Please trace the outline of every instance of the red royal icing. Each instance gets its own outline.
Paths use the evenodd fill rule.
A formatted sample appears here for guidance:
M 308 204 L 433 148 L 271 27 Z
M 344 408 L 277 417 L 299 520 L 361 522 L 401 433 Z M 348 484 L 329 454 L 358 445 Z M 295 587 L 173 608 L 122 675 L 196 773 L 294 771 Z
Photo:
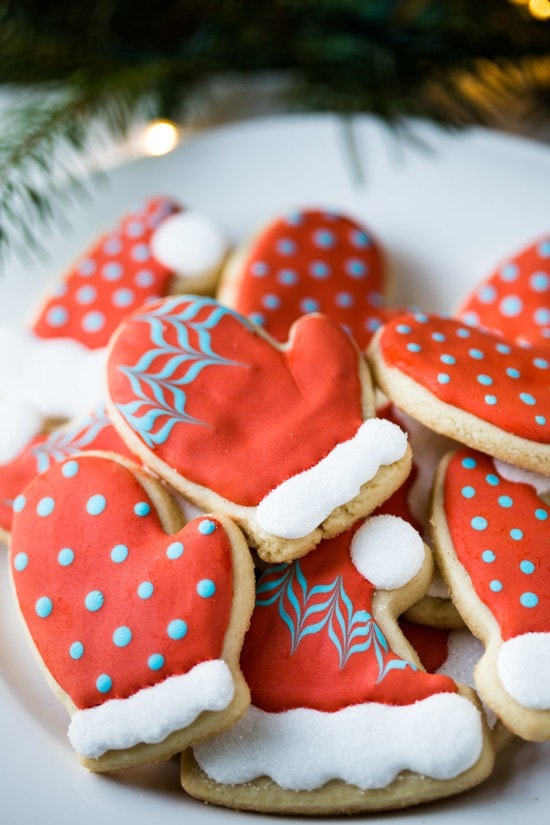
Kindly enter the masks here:
M 380 339 L 381 354 L 386 366 L 397 369 L 428 390 L 443 402 L 469 413 L 512 434 L 539 443 L 550 444 L 550 350 L 542 347 L 525 348 L 514 342 L 506 342 L 499 336 L 486 331 L 468 327 L 452 319 L 419 313 L 402 315 L 391 321 L 384 327 Z
M 469 575 L 478 598 L 488 607 L 501 629 L 503 640 L 525 633 L 550 631 L 550 568 L 546 553 L 550 540 L 550 510 L 529 485 L 507 481 L 496 471 L 493 460 L 479 452 L 463 449 L 454 454 L 449 463 L 444 482 L 444 507 L 448 527 L 457 558 Z
M 457 313 L 458 317 L 470 324 L 485 327 L 501 333 L 506 337 L 521 342 L 550 347 L 550 234 L 539 239 L 516 255 L 502 262 L 497 268 L 463 303 Z
M 251 689 L 253 705 L 269 712 L 282 712 L 291 708 L 304 707 L 330 712 L 355 704 L 374 702 L 396 705 L 406 705 L 440 692 L 455 692 L 457 687 L 449 677 L 431 675 L 415 669 L 390 650 L 388 644 L 372 618 L 374 586 L 362 577 L 350 560 L 349 549 L 353 533 L 359 525 L 336 538 L 322 541 L 315 552 L 289 565 L 279 565 L 268 568 L 258 582 L 255 608 L 241 657 L 242 670 Z
M 359 353 L 340 325 L 323 315 L 310 315 L 296 323 L 289 346 L 283 349 L 267 341 L 250 323 L 210 299 L 170 298 L 129 319 L 115 339 L 108 365 L 109 388 L 112 401 L 138 436 L 162 461 L 193 482 L 209 488 L 236 504 L 254 506 L 279 483 L 314 465 L 340 442 L 351 439 L 363 421 L 360 379 L 358 375 Z
M 352 333 L 360 348 L 364 348 L 374 332 L 389 315 L 384 303 L 386 284 L 383 255 L 379 245 L 367 228 L 345 215 L 311 209 L 294 213 L 271 223 L 254 242 L 246 257 L 231 303 L 237 311 L 252 318 L 279 341 L 286 341 L 293 321 L 311 311 L 323 312 L 341 323 Z
M 159 224 L 173 213 L 180 211 L 180 207 L 168 198 L 155 198 L 150 200 L 139 210 L 125 217 L 113 231 L 102 236 L 75 264 L 65 276 L 60 287 L 46 301 L 31 329 L 41 338 L 67 337 L 78 341 L 92 349 L 106 346 L 112 334 L 122 319 L 146 301 L 163 295 L 168 292 L 173 273 L 153 258 L 150 247 L 152 235 Z
M 127 697 L 139 689 L 188 671 L 199 662 L 220 658 L 232 602 L 232 555 L 230 541 L 220 523 L 210 517 L 195 519 L 174 535 L 166 535 L 151 500 L 131 472 L 116 462 L 103 458 L 82 455 L 53 466 L 25 490 L 25 503 L 14 519 L 10 559 L 19 605 L 34 642 L 49 672 L 78 708 L 92 707 L 109 699 Z M 98 690 L 97 679 L 105 674 L 113 685 L 106 693 Z
M 399 625 L 402 632 L 417 653 L 422 664 L 428 673 L 434 673 L 446 662 L 448 655 L 448 640 L 450 631 L 446 629 L 433 627 L 419 624 L 400 618 Z
M 85 419 L 73 422 L 68 426 L 36 436 L 14 460 L 6 464 L 0 464 L 0 529 L 10 532 L 13 515 L 13 503 L 16 497 L 38 473 L 44 472 L 52 463 L 60 461 L 75 453 L 87 450 L 97 450 L 110 451 L 130 457 L 132 455 L 109 420 L 104 406 L 100 405 Z

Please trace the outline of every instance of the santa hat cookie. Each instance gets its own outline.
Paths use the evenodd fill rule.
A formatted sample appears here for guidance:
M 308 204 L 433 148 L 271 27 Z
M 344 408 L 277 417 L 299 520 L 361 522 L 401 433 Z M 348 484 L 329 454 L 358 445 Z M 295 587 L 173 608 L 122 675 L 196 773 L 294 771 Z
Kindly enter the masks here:
M 550 360 L 548 347 L 524 347 L 513 341 L 504 341 L 500 335 L 467 326 L 450 318 L 417 313 L 402 315 L 388 322 L 375 336 L 369 347 L 369 361 L 383 390 L 398 407 L 433 430 L 513 464 L 550 475 Z
M 163 759 L 234 722 L 248 706 L 249 693 L 238 666 L 239 653 L 253 607 L 254 577 L 250 554 L 240 531 L 227 519 L 207 514 L 181 527 L 181 514 L 164 488 L 143 471 L 123 459 L 99 453 L 85 453 L 53 465 L 45 474 L 36 477 L 16 501 L 10 556 L 13 583 L 21 612 L 49 683 L 72 716 L 68 736 L 82 763 L 92 771 L 112 771 Z
M 494 273 L 488 278 L 462 303 L 455 315 L 465 323 L 490 329 L 500 333 L 508 339 L 516 340 L 521 344 L 544 345 L 550 349 L 550 235 L 546 235 L 522 250 L 516 255 L 500 263 Z
M 550 739 L 550 584 L 544 552 L 550 539 L 550 509 L 530 485 L 508 481 L 497 471 L 491 457 L 463 448 L 443 460 L 438 476 L 434 498 L 433 531 L 440 566 L 449 585 L 456 605 L 468 626 L 484 643 L 486 650 L 475 671 L 475 683 L 480 695 L 507 727 L 523 738 L 538 741 Z
M 391 422 L 374 418 L 369 373 L 353 341 L 336 321 L 315 313 L 296 322 L 287 346 L 278 345 L 250 321 L 210 299 L 184 296 L 157 302 L 130 317 L 114 336 L 108 366 L 111 419 L 132 451 L 176 489 L 203 509 L 225 512 L 237 520 L 262 558 L 268 561 L 282 561 L 305 554 L 324 537 L 342 532 L 360 516 L 372 511 L 398 487 L 410 470 L 410 454 L 405 433 Z
M 206 801 L 231 807 L 281 813 L 336 814 L 397 808 L 453 794 L 481 782 L 492 770 L 493 754 L 481 713 L 468 691 L 447 677 L 423 673 L 417 658 L 398 629 L 394 616 L 425 590 L 431 571 L 431 558 L 418 533 L 398 516 L 375 516 L 334 539 L 323 542 L 316 552 L 291 564 L 268 567 L 257 583 L 255 608 L 240 661 L 252 695 L 252 705 L 235 727 L 182 755 L 182 784 L 188 792 Z
M 270 224 L 241 252 L 236 254 L 224 271 L 217 294 L 218 300 L 259 324 L 277 340 L 283 342 L 287 340 L 291 326 L 301 316 L 310 312 L 322 312 L 342 323 L 352 334 L 360 348 L 364 349 L 374 332 L 389 315 L 385 305 L 388 289 L 386 267 L 382 250 L 369 229 L 346 215 L 317 209 L 305 209 L 277 219 Z

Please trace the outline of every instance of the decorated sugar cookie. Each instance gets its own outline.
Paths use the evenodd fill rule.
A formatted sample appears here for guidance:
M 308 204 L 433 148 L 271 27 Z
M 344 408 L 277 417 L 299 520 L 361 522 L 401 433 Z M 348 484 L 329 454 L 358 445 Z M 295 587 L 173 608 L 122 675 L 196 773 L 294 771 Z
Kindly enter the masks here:
M 239 652 L 253 606 L 254 575 L 250 555 L 240 531 L 226 518 L 206 514 L 181 527 L 181 516 L 164 487 L 129 462 L 100 453 L 86 453 L 53 465 L 46 473 L 35 478 L 16 501 L 10 557 L 11 572 L 20 610 L 50 685 L 72 716 L 67 734 L 83 765 L 94 771 L 111 771 L 165 759 L 190 744 L 224 728 L 244 712 L 250 697 L 238 666 Z
M 228 731 L 182 754 L 182 784 L 189 793 L 209 802 L 235 808 L 281 813 L 336 814 L 397 808 L 456 793 L 482 781 L 492 770 L 493 754 L 482 715 L 469 690 L 445 676 L 426 674 L 398 629 L 394 616 L 425 590 L 431 571 L 431 557 L 417 532 L 403 520 L 393 516 L 374 516 L 334 539 L 323 542 L 316 552 L 289 565 L 269 566 L 257 583 L 255 608 L 240 662 L 251 690 L 252 704 L 243 717 Z
M 278 345 L 250 321 L 210 299 L 184 296 L 158 302 L 132 316 L 114 336 L 108 367 L 111 418 L 131 450 L 178 491 L 202 508 L 224 512 L 236 519 L 264 560 L 285 560 L 305 554 L 323 538 L 343 531 L 361 515 L 370 512 L 398 487 L 410 470 L 410 454 L 405 433 L 390 421 L 374 418 L 368 369 L 351 338 L 336 321 L 315 313 L 296 322 L 287 346 Z
M 434 539 L 441 568 L 450 587 L 456 606 L 473 633 L 483 641 L 485 652 L 475 671 L 475 683 L 480 695 L 507 727 L 523 738 L 538 741 L 550 739 L 550 588 L 546 551 L 550 538 L 550 509 L 530 485 L 508 481 L 498 473 L 491 458 L 475 451 L 462 449 L 444 459 L 437 480 L 433 517 Z
M 543 345 L 550 348 L 550 235 L 541 238 L 512 257 L 500 263 L 496 270 L 465 300 L 457 311 L 457 317 L 469 324 L 484 327 L 501 333 L 504 337 L 524 344 Z
M 524 347 L 512 341 L 504 341 L 500 335 L 466 326 L 449 318 L 417 313 L 402 315 L 388 322 L 375 336 L 369 348 L 369 360 L 382 389 L 398 407 L 433 430 L 513 464 L 541 473 L 550 474 L 550 354 L 547 347 Z
M 352 334 L 360 348 L 364 349 L 374 332 L 389 315 L 385 305 L 388 290 L 386 266 L 381 248 L 369 229 L 346 215 L 317 209 L 305 209 L 275 220 L 264 229 L 245 250 L 237 254 L 223 273 L 217 296 L 219 300 L 259 324 L 280 342 L 286 342 L 292 323 L 308 312 L 322 312 L 342 323 Z

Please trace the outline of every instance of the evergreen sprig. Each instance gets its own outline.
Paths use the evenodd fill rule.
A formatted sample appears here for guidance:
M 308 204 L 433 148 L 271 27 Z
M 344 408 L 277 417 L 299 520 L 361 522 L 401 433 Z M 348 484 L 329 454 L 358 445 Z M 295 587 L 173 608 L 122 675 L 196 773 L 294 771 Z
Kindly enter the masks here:
M 412 114 L 456 126 L 488 120 L 487 101 L 516 95 L 521 87 L 522 115 L 550 110 L 550 25 L 536 20 L 506 0 L 456 0 L 451 4 L 433 0 L 249 0 L 92 0 L 86 3 L 57 0 L 0 0 L 0 82 L 11 86 L 22 98 L 0 115 L 0 253 L 9 247 L 32 247 L 43 224 L 54 219 L 66 183 L 75 179 L 74 161 L 85 149 L 90 125 L 99 124 L 112 135 L 124 135 L 146 102 L 150 115 L 194 120 L 194 104 L 210 81 L 225 72 L 249 77 L 261 71 L 284 72 L 291 84 L 289 107 L 346 113 L 372 112 L 395 126 Z M 31 88 L 34 94 L 27 100 L 22 96 Z

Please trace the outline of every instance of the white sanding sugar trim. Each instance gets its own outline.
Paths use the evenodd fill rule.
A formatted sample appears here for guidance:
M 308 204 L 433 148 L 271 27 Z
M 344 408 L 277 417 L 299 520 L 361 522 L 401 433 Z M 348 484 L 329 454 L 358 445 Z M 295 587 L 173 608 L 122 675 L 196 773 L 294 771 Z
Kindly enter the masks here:
M 515 637 L 504 642 L 498 654 L 497 663 L 497 671 L 504 687 L 511 697 L 526 708 L 537 710 L 550 710 L 550 633 L 534 632 Z
M 91 350 L 75 340 L 67 338 L 42 339 L 23 329 L 2 324 L 0 328 L 0 395 L 27 403 L 45 418 L 70 418 L 84 416 L 95 405 L 103 390 L 106 355 L 105 348 Z
M 545 475 L 529 470 L 521 468 L 498 459 L 493 459 L 496 471 L 500 475 L 507 481 L 526 484 L 534 488 L 538 495 L 543 495 L 550 492 L 550 476 Z
M 471 767 L 481 755 L 483 737 L 481 715 L 473 704 L 458 694 L 446 693 L 432 696 L 408 706 L 393 706 L 375 703 L 350 706 L 333 713 L 301 708 L 279 713 L 268 713 L 252 706 L 232 728 L 194 748 L 195 758 L 202 769 L 211 779 L 224 784 L 240 784 L 266 774 L 281 787 L 293 790 L 308 790 L 320 787 L 332 779 L 339 779 L 362 789 L 385 788 L 402 771 L 407 770 L 442 780 L 451 779 Z
M 312 467 L 286 480 L 264 497 L 257 507 L 257 518 L 262 529 L 271 534 L 285 539 L 296 539 L 305 536 L 321 524 L 333 510 L 356 497 L 362 485 L 372 479 L 383 465 L 393 464 L 404 456 L 407 446 L 407 436 L 398 426 L 384 419 L 373 418 L 363 422 L 352 438 L 335 446 L 330 453 Z
M 224 660 L 212 660 L 198 664 L 185 674 L 172 676 L 153 686 L 142 689 L 127 698 L 109 700 L 99 706 L 79 711 L 72 717 L 68 731 L 68 738 L 77 752 L 85 757 L 97 758 L 109 750 L 122 750 L 140 743 L 153 744 L 163 741 L 172 732 L 190 726 L 203 711 L 221 711 L 228 707 L 233 698 L 235 689 L 231 671 Z
M 43 419 L 39 412 L 31 405 L 13 398 L 0 398 L 0 464 L 6 464 L 14 460 L 34 437 L 41 432 L 43 425 Z
M 350 550 L 351 560 L 361 575 L 379 589 L 390 590 L 402 587 L 412 580 L 422 567 L 425 559 L 425 553 L 422 539 L 416 530 L 402 518 L 392 515 L 380 515 L 368 519 L 354 534 Z

